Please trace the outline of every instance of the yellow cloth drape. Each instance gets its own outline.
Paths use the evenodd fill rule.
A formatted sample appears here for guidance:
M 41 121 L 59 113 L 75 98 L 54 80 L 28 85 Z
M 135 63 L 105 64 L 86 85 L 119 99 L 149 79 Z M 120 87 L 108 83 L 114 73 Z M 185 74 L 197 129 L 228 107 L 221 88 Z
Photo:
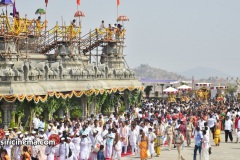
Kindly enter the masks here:
M 143 159 L 147 159 L 148 157 L 147 153 L 148 147 L 147 141 L 141 141 L 139 145 L 140 151 L 140 158 Z

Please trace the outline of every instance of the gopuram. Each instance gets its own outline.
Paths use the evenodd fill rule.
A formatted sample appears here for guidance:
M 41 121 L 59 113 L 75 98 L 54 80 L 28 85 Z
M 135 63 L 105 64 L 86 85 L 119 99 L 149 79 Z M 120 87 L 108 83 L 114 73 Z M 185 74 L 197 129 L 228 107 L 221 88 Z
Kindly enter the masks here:
M 75 98 L 80 105 L 83 112 L 83 118 L 96 113 L 97 97 L 90 105 L 89 98 L 93 94 L 96 96 L 105 94 L 113 96 L 120 95 L 124 100 L 124 104 L 127 109 L 128 105 L 128 97 L 133 91 L 137 92 L 143 90 L 141 83 L 134 77 L 134 73 L 127 65 L 124 58 L 124 51 L 125 29 L 115 28 L 112 30 L 106 29 L 96 29 L 82 36 L 81 31 L 81 27 L 72 25 L 64 26 L 57 24 L 51 29 L 47 29 L 47 21 L 41 22 L 37 20 L 31 20 L 26 17 L 23 18 L 16 16 L 11 20 L 5 14 L 0 17 L 1 24 L 0 33 L 0 98 L 1 112 L 3 127 L 8 127 L 12 118 L 14 119 L 12 112 L 16 110 L 22 102 L 26 102 L 25 111 L 23 117 L 28 117 L 31 111 L 31 104 L 47 103 L 50 98 L 59 99 L 68 99 Z M 63 109 L 55 113 L 53 109 L 52 114 L 59 114 L 63 115 Z M 44 116 L 45 112 L 49 114 L 50 110 L 44 108 Z

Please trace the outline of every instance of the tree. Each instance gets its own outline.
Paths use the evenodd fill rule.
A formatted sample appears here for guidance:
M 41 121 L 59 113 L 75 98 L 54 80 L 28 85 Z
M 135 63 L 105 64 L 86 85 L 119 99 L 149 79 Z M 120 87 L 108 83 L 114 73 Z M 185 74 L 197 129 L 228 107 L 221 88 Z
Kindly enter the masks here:
M 46 108 L 48 112 L 48 120 L 52 120 L 53 113 L 55 113 L 60 106 L 61 104 L 61 100 L 54 97 L 50 97 L 45 104 Z
M 17 121 L 17 127 L 20 127 L 21 119 L 24 117 L 25 107 L 27 104 L 28 103 L 27 100 L 22 101 L 24 102 L 17 101 L 16 103 L 17 107 L 16 109 Z
M 73 103 L 77 101 L 73 101 L 73 96 L 70 100 L 70 98 L 62 99 L 63 98 L 59 99 L 59 104 L 61 109 L 62 108 L 64 110 L 65 110 L 66 115 L 69 115 L 70 111 L 76 109 L 81 108 L 79 107 L 78 107 L 77 103 Z
M 103 112 L 110 114 L 111 110 L 117 102 L 119 100 L 120 96 L 121 95 L 117 96 L 113 95 L 115 94 L 107 94 L 107 96 L 104 102 L 103 106 L 102 110 L 103 108 Z
M 104 94 L 99 94 L 95 97 L 96 105 L 96 111 L 97 113 L 101 112 L 101 108 L 104 103 L 106 99 L 108 94 L 107 93 L 107 92 L 102 93 Z
M 28 105 L 30 106 L 28 106 L 30 110 L 30 115 L 25 125 L 25 128 L 28 128 L 29 126 L 31 132 L 33 124 L 33 119 L 37 113 L 38 114 L 40 115 L 43 111 L 43 107 L 45 103 L 39 102 L 40 103 L 35 103 L 33 100 L 29 102 Z
M 144 90 L 144 91 L 146 95 L 147 98 L 148 96 L 148 99 L 152 90 L 152 87 L 154 86 L 146 86 Z

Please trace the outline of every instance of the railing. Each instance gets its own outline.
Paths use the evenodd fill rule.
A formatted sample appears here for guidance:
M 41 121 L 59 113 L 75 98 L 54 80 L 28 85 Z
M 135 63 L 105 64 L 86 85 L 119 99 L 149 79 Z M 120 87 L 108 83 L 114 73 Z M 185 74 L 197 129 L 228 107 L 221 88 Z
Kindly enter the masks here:
M 112 30 L 107 28 L 103 29 L 96 29 L 81 37 L 80 36 L 81 31 L 79 27 L 75 27 L 71 25 L 69 26 L 60 26 L 56 25 L 55 27 L 51 29 L 46 31 L 47 21 L 45 21 L 42 23 L 35 20 L 30 20 L 26 18 L 11 18 L 4 15 L 0 17 L 0 37 L 15 37 L 19 39 L 19 50 L 27 50 L 42 53 L 46 53 L 53 49 L 60 43 L 67 42 L 65 43 L 78 44 L 79 48 L 84 54 L 90 51 L 104 42 L 114 41 L 121 42 L 124 38 L 125 30 L 116 29 Z
M 78 27 L 73 27 L 72 25 L 68 26 L 60 26 L 56 25 L 55 27 L 45 32 L 44 38 L 40 39 L 39 38 L 38 44 L 40 44 L 40 47 L 42 50 L 44 52 L 57 46 L 59 44 L 57 43 L 68 42 L 76 43 L 76 39 L 79 39 L 80 32 L 80 28 Z
M 115 29 L 113 31 L 108 29 L 109 28 L 102 29 L 98 29 L 98 28 L 94 30 L 89 32 L 88 34 L 84 35 L 81 39 L 81 51 L 82 49 L 83 53 L 86 53 L 87 51 L 92 49 L 92 47 L 95 47 L 99 45 L 104 42 L 110 41 L 114 41 L 118 42 L 123 41 L 125 33 L 125 30 Z M 93 46 L 94 45 L 96 46 Z

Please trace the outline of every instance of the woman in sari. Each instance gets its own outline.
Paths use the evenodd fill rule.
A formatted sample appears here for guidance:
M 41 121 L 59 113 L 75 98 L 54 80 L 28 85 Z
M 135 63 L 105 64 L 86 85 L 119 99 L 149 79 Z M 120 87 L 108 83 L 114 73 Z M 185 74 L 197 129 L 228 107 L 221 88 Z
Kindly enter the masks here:
M 23 153 L 21 157 L 21 160 L 31 160 L 31 159 L 30 155 L 28 151 L 28 147 L 26 146 L 24 146 L 23 149 Z
M 221 127 L 221 124 L 219 120 L 218 119 L 215 127 L 214 137 L 214 141 L 216 146 L 219 146 L 220 142 Z
M 146 160 L 148 157 L 148 153 L 147 155 L 148 149 L 148 139 L 146 135 L 145 134 L 141 128 L 140 132 L 141 138 L 139 145 L 140 151 L 140 156 L 141 160 Z

